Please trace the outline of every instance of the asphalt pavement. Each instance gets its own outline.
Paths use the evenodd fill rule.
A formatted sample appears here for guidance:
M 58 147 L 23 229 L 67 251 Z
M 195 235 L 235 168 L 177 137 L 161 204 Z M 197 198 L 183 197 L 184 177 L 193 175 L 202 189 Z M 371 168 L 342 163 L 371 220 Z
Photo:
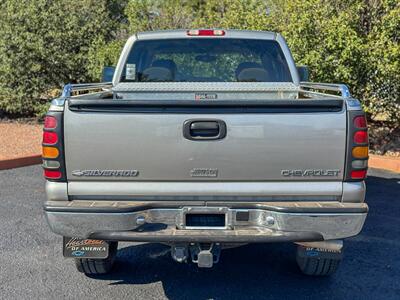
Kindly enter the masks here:
M 201 269 L 189 264 L 178 264 L 171 259 L 168 247 L 155 244 L 120 244 L 115 271 L 110 275 L 90 278 L 76 271 L 72 260 L 62 258 L 62 238 L 50 232 L 42 211 L 42 205 L 45 199 L 41 167 L 33 166 L 0 172 L 0 299 L 148 299 L 339 299 L 400 299 L 400 175 L 376 170 L 370 171 L 367 183 L 367 201 L 370 207 L 370 212 L 361 235 L 345 240 L 345 257 L 337 273 L 329 278 L 316 278 L 303 276 L 297 268 L 294 255 L 295 247 L 289 244 L 250 245 L 222 251 L 220 262 L 211 269 Z

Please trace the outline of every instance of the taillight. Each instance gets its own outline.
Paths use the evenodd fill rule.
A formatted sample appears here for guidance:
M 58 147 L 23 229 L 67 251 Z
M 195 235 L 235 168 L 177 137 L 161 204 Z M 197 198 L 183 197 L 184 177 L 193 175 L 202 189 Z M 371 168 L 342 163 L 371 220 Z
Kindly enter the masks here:
M 44 169 L 44 176 L 48 179 L 60 179 L 62 175 L 61 171 L 57 170 L 50 170 Z
M 352 150 L 352 156 L 355 158 L 360 159 L 364 158 L 368 158 L 368 147 L 354 147 Z
M 49 147 L 43 146 L 42 149 L 42 156 L 44 159 L 51 158 L 49 159 L 56 158 L 59 156 L 59 152 L 58 148 L 54 147 Z
M 55 129 L 57 126 L 57 119 L 53 116 L 49 116 L 49 115 L 45 117 L 44 126 L 45 129 Z
M 58 161 L 50 160 L 43 160 L 43 168 L 48 169 L 56 169 L 60 168 L 60 163 Z
M 354 169 L 366 169 L 368 166 L 368 160 L 353 160 L 351 164 L 351 167 Z
M 187 35 L 192 36 L 223 36 L 225 35 L 225 31 L 224 30 L 214 29 L 192 29 L 194 30 L 189 30 L 187 31 Z
M 368 139 L 367 124 L 366 119 L 364 113 L 357 111 L 349 111 L 348 114 L 349 121 L 348 132 L 348 150 L 346 158 L 347 160 L 346 176 L 346 180 L 355 181 L 364 180 L 367 174 L 368 162 Z
M 58 136 L 56 132 L 52 132 L 44 131 L 43 134 L 43 144 L 47 144 L 52 145 L 56 144 L 58 140 Z
M 357 144 L 368 144 L 368 133 L 365 131 L 356 131 L 354 135 L 354 142 Z
M 62 120 L 63 116 L 62 112 L 49 112 L 45 118 L 43 131 L 42 154 L 44 172 L 44 176 L 47 180 L 54 181 L 59 181 L 64 182 L 66 178 L 65 173 L 64 153 L 63 138 L 63 131 Z
M 367 124 L 365 116 L 364 115 L 362 116 L 358 116 L 353 119 L 353 123 L 355 128 L 367 128 Z
M 354 170 L 352 171 L 351 172 L 351 178 L 354 179 L 361 179 L 361 180 L 365 178 L 367 174 L 367 170 Z

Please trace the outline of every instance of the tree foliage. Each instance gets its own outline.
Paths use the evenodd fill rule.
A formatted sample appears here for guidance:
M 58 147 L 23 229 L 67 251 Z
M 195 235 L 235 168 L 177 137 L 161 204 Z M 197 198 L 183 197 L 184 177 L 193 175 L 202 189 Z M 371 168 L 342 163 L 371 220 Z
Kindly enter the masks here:
M 87 67 L 89 63 L 88 52 L 94 40 L 100 37 L 105 39 L 109 37 L 113 25 L 107 5 L 107 1 L 91 0 L 82 0 L 74 2 L 67 0 L 59 0 L 55 1 L 47 0 L 21 0 L 15 1 L 7 0 L 0 3 L 0 109 L 16 115 L 31 115 L 40 112 L 51 96 L 51 91 L 66 82 L 79 82 L 91 79 Z
M 400 21 L 400 2 L 396 0 L 196 0 L 105 0 L 59 1 L 41 0 L 7 0 L 1 5 L 0 19 L 0 108 L 9 112 L 25 114 L 35 112 L 36 107 L 50 90 L 65 82 L 99 79 L 103 65 L 116 64 L 123 43 L 129 35 L 139 31 L 184 28 L 223 28 L 279 31 L 287 40 L 297 64 L 309 65 L 313 81 L 345 83 L 349 85 L 353 94 L 360 99 L 371 117 L 383 119 L 396 126 L 400 120 L 399 94 L 400 70 L 400 48 L 399 43 Z
M 395 126 L 399 128 L 400 118 L 400 46 L 400 2 L 395 0 L 389 0 L 381 2 L 376 1 L 370 20 L 372 24 L 366 39 L 367 49 L 365 52 L 368 73 L 366 82 L 363 85 L 364 91 L 363 98 L 367 112 L 384 120 L 387 119 L 393 121 Z

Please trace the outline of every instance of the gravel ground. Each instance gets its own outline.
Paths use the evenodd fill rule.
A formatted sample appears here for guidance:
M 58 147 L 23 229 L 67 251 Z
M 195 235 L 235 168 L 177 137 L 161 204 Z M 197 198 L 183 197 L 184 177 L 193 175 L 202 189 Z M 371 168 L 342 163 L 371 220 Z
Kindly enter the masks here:
M 152 244 L 121 244 L 114 274 L 92 279 L 77 272 L 71 260 L 63 259 L 61 251 L 61 238 L 51 233 L 45 222 L 41 208 L 44 200 L 44 181 L 41 177 L 41 168 L 36 166 L 10 170 L 0 171 L 0 299 L 125 299 L 266 299 L 400 299 L 400 175 L 379 171 L 371 171 L 368 180 L 367 200 L 370 206 L 370 213 L 362 233 L 358 236 L 347 240 L 345 244 L 345 258 L 338 272 L 332 278 L 312 278 L 301 275 L 296 266 L 294 258 L 294 246 L 289 244 L 251 245 L 223 251 L 220 263 L 210 270 L 199 269 L 195 266 L 175 263 L 170 257 L 167 246 Z
M 42 125 L 36 124 L 26 124 L 15 122 L 0 122 L 0 160 L 16 158 L 22 156 L 36 155 L 41 153 Z

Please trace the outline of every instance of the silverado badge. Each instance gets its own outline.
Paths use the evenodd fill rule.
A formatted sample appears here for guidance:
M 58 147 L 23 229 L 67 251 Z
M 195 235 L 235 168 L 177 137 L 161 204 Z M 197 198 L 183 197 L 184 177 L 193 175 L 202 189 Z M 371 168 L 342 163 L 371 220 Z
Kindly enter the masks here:
M 73 176 L 84 177 L 134 177 L 138 176 L 139 172 L 136 170 L 75 170 L 71 172 Z

